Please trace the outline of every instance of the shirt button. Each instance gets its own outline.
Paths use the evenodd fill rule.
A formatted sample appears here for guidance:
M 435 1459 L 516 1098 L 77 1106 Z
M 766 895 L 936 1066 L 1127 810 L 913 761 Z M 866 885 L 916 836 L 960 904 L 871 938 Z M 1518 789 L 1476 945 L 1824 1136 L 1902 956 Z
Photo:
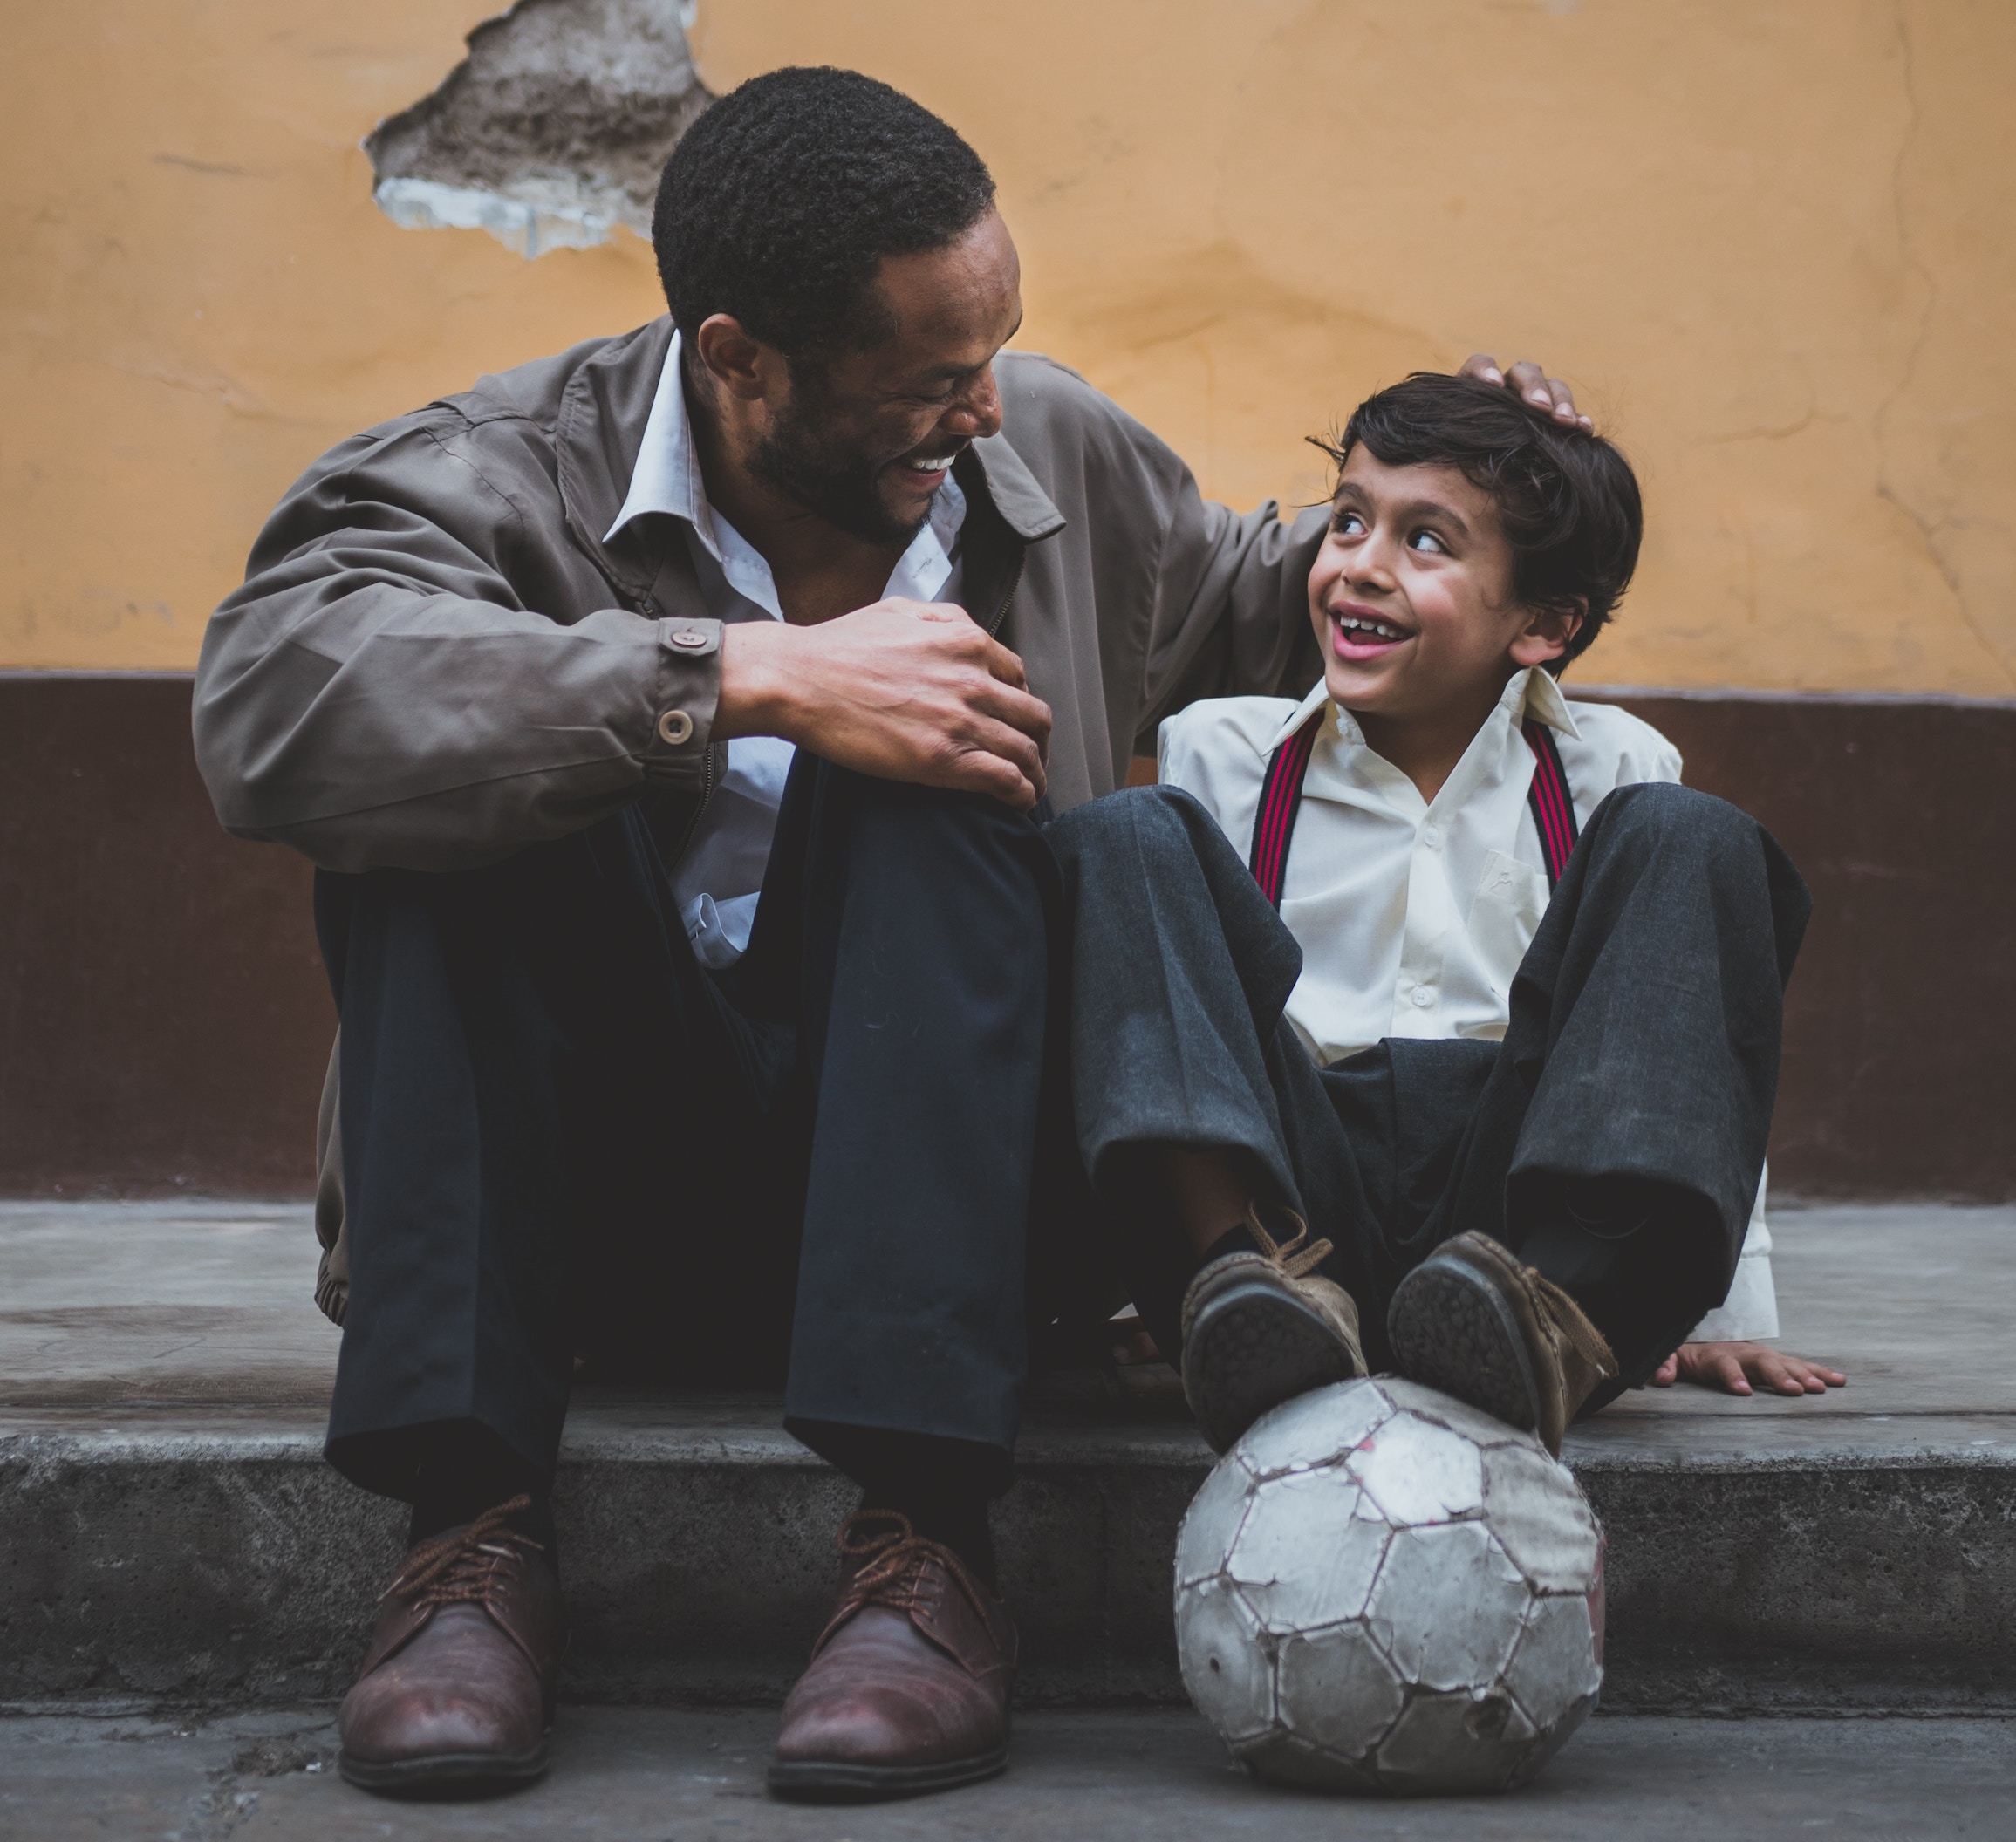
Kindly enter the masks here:
M 1421 835 L 1421 843 L 1431 850 L 1439 849 L 1442 842 L 1442 834 L 1437 828 L 1432 826 L 1425 829 Z
M 1412 992 L 1412 1002 L 1418 1007 L 1427 1007 L 1434 1002 L 1434 993 L 1431 987 L 1425 986 L 1417 986 Z
M 656 727 L 659 736 L 667 745 L 678 747 L 687 743 L 692 737 L 694 727 L 691 715 L 681 710 L 672 710 L 661 713 Z
M 693 649 L 703 647 L 708 644 L 707 637 L 705 633 L 694 630 L 678 630 L 671 635 L 672 644 L 680 647 Z

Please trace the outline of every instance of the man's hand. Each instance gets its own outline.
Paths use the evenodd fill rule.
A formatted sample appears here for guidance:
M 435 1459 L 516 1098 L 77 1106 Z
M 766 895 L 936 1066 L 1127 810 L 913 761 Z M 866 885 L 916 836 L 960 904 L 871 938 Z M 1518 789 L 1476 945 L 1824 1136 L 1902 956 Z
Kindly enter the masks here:
M 1754 1383 L 1784 1395 L 1824 1395 L 1828 1388 L 1845 1386 L 1846 1374 L 1756 1341 L 1687 1342 L 1664 1361 L 1650 1380 L 1652 1386 L 1669 1387 L 1679 1381 L 1740 1396 L 1752 1395 Z
M 1034 807 L 1045 788 L 1044 757 L 1052 721 L 1049 707 L 1029 692 L 1021 661 L 955 605 L 891 599 L 811 626 L 760 622 L 731 624 L 724 630 L 716 735 L 776 734 L 841 766 L 886 779 L 988 795 L 1019 810 Z
M 1491 355 L 1480 353 L 1466 358 L 1459 374 L 1475 377 L 1509 389 L 1536 407 L 1550 411 L 1555 420 L 1565 426 L 1575 426 L 1586 433 L 1594 433 L 1591 417 L 1577 413 L 1570 387 L 1562 379 L 1548 378 L 1540 365 L 1529 360 L 1516 361 L 1507 373 Z

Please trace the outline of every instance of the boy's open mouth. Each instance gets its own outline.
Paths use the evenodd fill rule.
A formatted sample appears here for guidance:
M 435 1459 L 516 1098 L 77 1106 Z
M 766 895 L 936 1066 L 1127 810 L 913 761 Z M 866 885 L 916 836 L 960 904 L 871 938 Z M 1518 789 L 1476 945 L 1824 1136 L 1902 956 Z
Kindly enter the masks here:
M 1357 662 L 1377 658 L 1414 636 L 1397 623 L 1363 610 L 1347 608 L 1329 610 L 1331 625 L 1333 653 L 1341 659 Z

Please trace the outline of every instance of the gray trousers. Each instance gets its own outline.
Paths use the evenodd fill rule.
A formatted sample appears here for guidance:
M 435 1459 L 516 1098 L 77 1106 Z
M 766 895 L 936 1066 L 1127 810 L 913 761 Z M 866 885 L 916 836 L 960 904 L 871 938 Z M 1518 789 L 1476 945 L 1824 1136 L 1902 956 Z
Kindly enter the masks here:
M 1399 1279 L 1449 1238 L 1479 1229 L 1518 1250 L 1580 1198 L 1652 1197 L 1650 1231 L 1627 1236 L 1594 1302 L 1562 1274 L 1611 1340 L 1623 1371 L 1613 1392 L 1642 1380 L 1726 1293 L 1761 1177 L 1779 1068 L 1782 998 L 1811 904 L 1788 856 L 1757 822 L 1728 803 L 1672 785 L 1618 789 L 1593 813 L 1514 981 L 1503 1041 L 1391 1040 L 1325 1068 L 1317 1065 L 1281 1014 L 1302 967 L 1302 952 L 1213 819 L 1193 798 L 1169 788 L 1131 788 L 1078 808 L 1051 826 L 1071 922 L 1071 1085 L 1079 1151 L 1142 1313 L 1169 1354 L 1186 1266 L 1156 1184 L 1156 1146 L 1221 1147 L 1244 1166 L 1262 1203 L 1294 1209 L 1336 1247 L 1326 1270 L 1357 1300 L 1373 1367 L 1386 1367 L 1385 1311 Z

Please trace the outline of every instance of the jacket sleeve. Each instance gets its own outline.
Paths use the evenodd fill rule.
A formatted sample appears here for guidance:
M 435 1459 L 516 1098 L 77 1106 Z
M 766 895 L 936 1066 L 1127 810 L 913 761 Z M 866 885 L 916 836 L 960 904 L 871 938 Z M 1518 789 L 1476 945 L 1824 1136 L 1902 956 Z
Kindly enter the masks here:
M 700 785 L 718 690 L 720 628 L 709 620 L 661 620 L 613 606 L 564 624 L 525 604 L 513 584 L 514 559 L 530 556 L 518 508 L 442 428 L 412 420 L 340 445 L 289 491 L 254 546 L 245 583 L 218 608 L 205 634 L 196 679 L 193 725 L 198 764 L 223 824 L 237 836 L 286 842 L 328 869 L 454 870 L 482 863 L 591 823 L 654 781 L 673 788 Z
M 1138 439 L 1150 445 L 1144 457 L 1158 479 L 1166 509 L 1164 540 L 1154 569 L 1152 624 L 1146 665 L 1145 739 L 1152 739 L 1160 718 L 1200 698 L 1255 693 L 1300 697 L 1316 682 L 1322 669 L 1308 611 L 1306 579 L 1329 521 L 1328 506 L 1310 508 L 1286 524 L 1271 501 L 1243 515 L 1203 498 L 1188 467 L 1148 431 L 1138 429 Z

